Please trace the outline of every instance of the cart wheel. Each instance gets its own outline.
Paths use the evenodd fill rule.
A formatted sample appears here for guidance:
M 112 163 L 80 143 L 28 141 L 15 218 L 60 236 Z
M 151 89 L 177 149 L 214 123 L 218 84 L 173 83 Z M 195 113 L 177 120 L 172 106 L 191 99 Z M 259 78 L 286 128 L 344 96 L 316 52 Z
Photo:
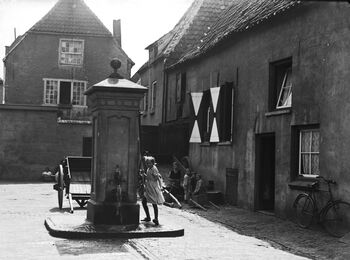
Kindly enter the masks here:
M 58 201 L 59 209 L 62 209 L 63 201 L 63 190 L 59 190 L 58 193 Z
M 63 169 L 62 165 L 59 166 L 60 170 L 59 170 L 57 182 L 58 182 L 58 201 L 59 209 L 62 209 L 63 203 L 63 196 L 64 188 L 63 173 Z

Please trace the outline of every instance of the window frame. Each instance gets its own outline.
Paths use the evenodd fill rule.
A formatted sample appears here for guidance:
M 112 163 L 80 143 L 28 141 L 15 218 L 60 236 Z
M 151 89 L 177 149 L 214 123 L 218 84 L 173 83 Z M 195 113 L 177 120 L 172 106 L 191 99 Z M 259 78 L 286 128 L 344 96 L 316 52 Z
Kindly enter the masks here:
M 299 144 L 298 151 L 298 175 L 301 176 L 311 178 L 315 178 L 319 176 L 319 174 L 303 174 L 301 170 L 302 168 L 301 162 L 302 154 L 307 154 L 311 156 L 312 159 L 312 155 L 318 155 L 319 158 L 320 154 L 320 129 L 318 128 L 313 127 L 311 128 L 303 128 L 298 131 Z M 302 152 L 302 133 L 306 133 L 304 132 L 311 132 L 310 149 L 310 151 L 304 152 Z M 318 152 L 313 152 L 312 149 L 312 144 L 313 132 L 318 132 L 319 138 L 318 148 Z M 312 160 L 311 159 L 308 167 L 310 171 L 312 167 Z M 320 168 L 318 165 L 319 170 L 320 172 Z
M 76 39 L 66 38 L 63 38 L 59 39 L 59 47 L 58 51 L 59 53 L 59 57 L 58 62 L 59 66 L 69 66 L 82 67 L 84 62 L 84 57 L 85 43 L 84 39 Z M 81 42 L 82 44 L 82 49 L 80 53 L 62 52 L 62 44 L 64 41 L 69 42 Z M 81 62 L 80 64 L 70 63 L 63 63 L 62 60 L 62 54 L 75 55 L 81 55 Z
M 74 83 L 83 83 L 84 85 L 84 89 L 83 93 L 86 91 L 87 87 L 87 81 L 77 80 L 62 79 L 48 78 L 43 78 L 44 83 L 43 104 L 49 106 L 57 106 L 61 105 L 60 102 L 60 82 L 62 81 L 71 83 L 71 90 L 70 88 L 71 94 L 71 102 L 70 104 L 74 107 L 87 107 L 87 99 L 85 95 L 84 96 L 84 105 L 73 105 L 72 103 L 73 99 L 73 95 L 74 91 L 73 92 L 74 87 Z M 57 98 L 56 103 L 46 103 L 46 95 L 47 85 L 47 81 L 56 81 L 57 83 Z
M 269 111 L 277 111 L 282 110 L 291 109 L 293 105 L 292 99 L 293 93 L 293 60 L 291 56 L 287 58 L 275 61 L 269 63 L 269 94 L 268 107 Z M 290 70 L 290 82 L 291 102 L 290 106 L 279 106 L 280 101 L 282 96 L 283 89 L 285 89 L 286 77 L 286 73 Z
M 156 91 L 157 81 L 153 81 L 153 82 L 150 89 L 150 94 L 149 96 L 150 100 L 149 104 L 150 112 L 153 113 L 155 112 L 156 102 Z
M 146 91 L 143 98 L 143 111 L 141 112 L 146 113 L 148 112 L 148 91 Z M 148 87 L 147 88 L 148 90 Z
M 292 69 L 293 68 L 289 67 L 285 70 L 284 77 L 281 87 L 279 89 L 279 93 L 277 101 L 276 108 L 277 109 L 291 108 L 292 106 L 292 90 L 293 85 L 290 78 L 292 77 Z M 287 101 L 290 95 L 291 102 L 290 105 L 279 105 L 282 100 L 281 99 L 284 95 L 284 91 L 288 91 L 288 94 Z M 290 83 L 287 87 L 286 84 L 288 83 L 288 79 L 290 82 Z

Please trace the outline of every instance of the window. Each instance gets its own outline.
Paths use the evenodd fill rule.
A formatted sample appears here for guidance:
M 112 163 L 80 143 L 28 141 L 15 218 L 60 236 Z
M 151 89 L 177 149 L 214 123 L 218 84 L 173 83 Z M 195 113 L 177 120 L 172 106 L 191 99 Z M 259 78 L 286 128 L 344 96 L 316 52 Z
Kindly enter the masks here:
M 177 73 L 176 76 L 176 102 L 179 103 L 183 103 L 184 99 L 185 99 L 186 87 L 186 73 Z
M 72 100 L 72 105 L 76 105 L 83 106 L 85 105 L 85 98 L 84 94 L 85 90 L 85 82 L 75 82 L 77 81 L 73 82 L 73 88 L 72 93 L 73 91 Z
M 319 152 L 320 136 L 319 129 L 308 129 L 306 130 L 300 130 L 299 135 L 299 175 L 311 177 L 317 176 L 320 174 L 319 165 Z
M 177 73 L 176 76 L 176 118 L 178 119 L 182 118 L 183 114 L 183 108 L 185 100 L 186 90 L 186 73 Z
M 292 72 L 291 68 L 289 68 L 285 71 L 284 76 L 284 77 L 279 93 L 280 91 L 279 96 L 276 107 L 279 108 L 291 107 L 292 101 L 292 85 L 291 80 Z
M 87 82 L 83 81 L 59 80 L 61 79 L 44 79 L 44 104 L 55 105 L 59 104 L 62 105 L 86 106 L 86 98 L 84 94 L 85 90 L 86 90 Z
M 287 59 L 276 62 L 270 64 L 270 110 L 274 110 L 278 109 L 289 108 L 292 106 L 292 58 Z
M 231 82 L 226 82 L 225 84 L 220 87 L 220 94 L 218 102 L 217 115 L 219 138 L 220 143 L 221 142 L 226 142 L 231 141 L 232 137 L 233 117 L 233 83 Z
M 150 90 L 150 108 L 151 112 L 154 112 L 155 111 L 156 101 L 156 90 L 157 82 L 155 82 L 157 81 L 153 82 Z
M 58 81 L 54 80 L 45 80 L 45 92 L 44 103 L 47 104 L 57 104 L 58 96 Z
M 62 65 L 70 65 L 81 66 L 83 63 L 84 43 L 85 42 L 82 40 L 62 39 L 60 40 L 59 55 L 59 64 Z
M 147 91 L 144 95 L 141 109 L 143 113 L 146 113 L 148 109 L 148 93 Z

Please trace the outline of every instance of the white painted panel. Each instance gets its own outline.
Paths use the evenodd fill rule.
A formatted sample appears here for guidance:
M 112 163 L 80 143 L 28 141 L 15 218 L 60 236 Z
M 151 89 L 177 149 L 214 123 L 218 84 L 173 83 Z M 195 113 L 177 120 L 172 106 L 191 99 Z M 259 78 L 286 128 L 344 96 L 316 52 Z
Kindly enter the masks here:
M 201 139 L 198 125 L 197 120 L 196 120 L 194 124 L 194 125 L 191 136 L 190 141 L 190 143 L 201 143 Z
M 195 112 L 195 116 L 199 115 L 198 114 L 199 109 L 201 102 L 203 94 L 202 92 L 198 93 L 191 93 L 192 100 Z
M 218 101 L 220 91 L 220 87 L 216 87 L 214 88 L 210 88 L 211 95 L 214 111 L 215 114 L 216 112 Z
M 210 138 L 210 142 L 219 142 L 218 128 L 217 127 L 216 118 L 214 117 L 212 129 Z

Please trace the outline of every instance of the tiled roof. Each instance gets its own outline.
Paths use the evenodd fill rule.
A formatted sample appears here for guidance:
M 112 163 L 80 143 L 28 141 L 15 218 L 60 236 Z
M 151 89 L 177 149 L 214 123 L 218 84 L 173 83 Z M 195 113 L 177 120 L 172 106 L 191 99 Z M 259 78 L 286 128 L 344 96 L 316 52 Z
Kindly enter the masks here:
M 180 59 L 178 63 L 181 63 L 187 60 L 194 58 L 203 54 L 215 46 L 220 42 L 235 33 L 247 30 L 260 23 L 300 3 L 300 1 L 286 0 L 231 0 L 231 6 L 228 7 L 212 25 L 202 40 L 195 43 L 195 46 Z
M 83 0 L 59 0 L 51 10 L 38 22 L 28 31 L 31 32 L 43 32 L 56 33 L 75 34 L 79 34 L 111 37 L 112 36 L 111 32 L 107 29 L 99 19 L 84 2 Z
M 158 46 L 158 57 L 163 56 L 171 56 L 172 60 L 175 61 L 187 51 L 204 36 L 204 33 L 208 30 L 208 26 L 213 23 L 221 12 L 222 12 L 231 4 L 232 0 L 195 0 L 173 29 L 151 45 L 151 46 L 155 44 Z

